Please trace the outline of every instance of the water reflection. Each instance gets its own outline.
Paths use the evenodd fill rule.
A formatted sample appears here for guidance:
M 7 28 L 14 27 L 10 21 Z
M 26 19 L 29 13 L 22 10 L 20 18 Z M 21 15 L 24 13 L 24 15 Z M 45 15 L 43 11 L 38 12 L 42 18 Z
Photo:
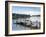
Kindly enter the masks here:
M 36 29 L 40 29 L 40 24 L 41 26 L 40 21 L 40 17 L 33 17 L 29 19 L 31 20 L 30 21 L 32 21 L 32 24 L 29 25 L 25 24 L 16 24 L 16 20 L 14 18 L 12 21 L 12 30 L 27 30 Z M 29 21 L 27 22 L 28 24 L 29 22 Z

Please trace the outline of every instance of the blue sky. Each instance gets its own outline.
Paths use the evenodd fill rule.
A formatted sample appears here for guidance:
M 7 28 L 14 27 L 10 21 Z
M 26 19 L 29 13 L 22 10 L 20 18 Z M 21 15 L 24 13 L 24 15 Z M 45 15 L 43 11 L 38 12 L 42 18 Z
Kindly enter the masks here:
M 13 6 L 12 9 L 12 13 L 18 13 L 16 12 L 20 13 L 18 12 L 22 13 L 27 12 L 29 13 L 30 10 L 33 14 L 40 14 L 41 9 L 39 8 L 41 7 L 29 7 L 17 6 Z

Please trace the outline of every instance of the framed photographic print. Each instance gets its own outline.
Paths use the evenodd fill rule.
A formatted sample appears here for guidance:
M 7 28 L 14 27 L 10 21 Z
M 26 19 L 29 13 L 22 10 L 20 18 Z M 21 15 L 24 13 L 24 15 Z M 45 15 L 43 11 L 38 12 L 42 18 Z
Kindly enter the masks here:
M 5 1 L 5 34 L 6 36 L 10 36 L 23 35 L 29 35 L 40 34 L 44 34 L 45 32 L 45 3 L 35 2 L 26 2 L 22 1 L 24 2 L 20 1 Z

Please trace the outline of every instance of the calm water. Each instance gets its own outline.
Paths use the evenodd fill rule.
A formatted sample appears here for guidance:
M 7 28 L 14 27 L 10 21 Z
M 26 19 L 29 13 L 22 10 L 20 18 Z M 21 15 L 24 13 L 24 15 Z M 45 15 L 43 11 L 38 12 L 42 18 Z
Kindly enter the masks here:
M 13 24 L 17 22 L 16 21 L 14 18 L 12 21 L 12 30 L 30 30 L 31 28 L 23 26 L 18 24 Z M 40 17 L 31 17 L 30 20 L 34 22 L 37 20 L 40 21 Z

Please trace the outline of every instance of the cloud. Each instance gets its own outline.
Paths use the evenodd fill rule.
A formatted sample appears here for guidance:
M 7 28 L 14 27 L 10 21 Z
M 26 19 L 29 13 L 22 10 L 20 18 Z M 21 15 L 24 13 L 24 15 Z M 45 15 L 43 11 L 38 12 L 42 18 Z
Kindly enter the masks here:
M 20 11 L 21 12 L 17 11 L 16 14 L 23 14 L 32 15 L 30 16 L 35 15 L 40 15 L 40 12 L 28 11 L 23 12 L 25 11 L 22 12 Z

